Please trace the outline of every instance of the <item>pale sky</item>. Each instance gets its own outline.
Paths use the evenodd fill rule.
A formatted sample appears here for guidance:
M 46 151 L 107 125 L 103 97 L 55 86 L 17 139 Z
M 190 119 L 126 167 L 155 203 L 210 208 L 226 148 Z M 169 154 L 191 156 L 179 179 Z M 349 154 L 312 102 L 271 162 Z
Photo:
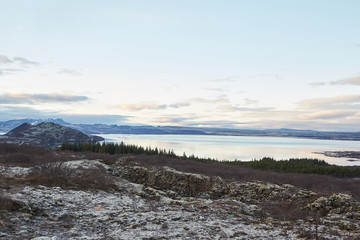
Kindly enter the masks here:
M 73 123 L 139 124 L 162 125 L 253 128 L 285 128 L 348 131 L 360 131 L 360 1 L 356 0 L 145 0 L 0 0 L 0 121 L 18 118 L 60 118 Z

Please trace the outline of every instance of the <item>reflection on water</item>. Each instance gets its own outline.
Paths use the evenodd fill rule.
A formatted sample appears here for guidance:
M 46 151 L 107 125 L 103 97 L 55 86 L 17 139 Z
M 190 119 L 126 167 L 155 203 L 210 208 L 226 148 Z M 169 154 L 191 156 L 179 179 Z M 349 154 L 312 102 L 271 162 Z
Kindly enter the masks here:
M 333 151 L 355 151 L 360 150 L 360 141 L 346 141 L 324 140 L 289 138 L 257 137 L 225 136 L 191 135 L 142 135 L 120 134 L 103 134 L 99 136 L 103 136 L 109 142 L 119 142 L 123 141 L 126 144 L 135 144 L 141 146 L 148 146 L 166 149 L 173 149 L 177 155 L 181 155 L 185 152 L 188 155 L 194 155 L 199 157 L 210 158 L 221 160 L 232 160 L 236 159 L 246 161 L 254 159 L 260 159 L 264 157 L 272 157 L 276 159 L 303 158 L 315 158 L 322 159 L 330 163 L 340 165 L 360 165 L 360 161 L 346 161 L 349 159 L 328 157 L 314 152 Z

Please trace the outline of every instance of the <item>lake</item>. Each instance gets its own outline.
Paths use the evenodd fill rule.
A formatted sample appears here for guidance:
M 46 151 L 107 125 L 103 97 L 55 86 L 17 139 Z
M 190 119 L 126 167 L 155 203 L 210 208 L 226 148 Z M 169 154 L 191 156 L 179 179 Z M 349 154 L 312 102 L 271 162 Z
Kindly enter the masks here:
M 264 157 L 272 157 L 276 160 L 294 158 L 315 158 L 324 160 L 331 164 L 342 165 L 360 165 L 360 161 L 348 161 L 350 158 L 338 158 L 328 157 L 321 154 L 316 154 L 316 152 L 333 151 L 360 151 L 360 141 L 348 141 L 326 140 L 291 138 L 262 137 L 222 136 L 200 135 L 143 135 L 121 134 L 97 134 L 104 137 L 105 141 L 119 143 L 122 141 L 126 144 L 134 144 L 145 147 L 147 146 L 156 147 L 164 149 L 173 149 L 177 155 L 181 155 L 185 152 L 187 156 L 194 154 L 196 156 L 206 158 L 211 158 L 219 160 L 236 160 L 249 161 L 255 159 L 260 159 Z

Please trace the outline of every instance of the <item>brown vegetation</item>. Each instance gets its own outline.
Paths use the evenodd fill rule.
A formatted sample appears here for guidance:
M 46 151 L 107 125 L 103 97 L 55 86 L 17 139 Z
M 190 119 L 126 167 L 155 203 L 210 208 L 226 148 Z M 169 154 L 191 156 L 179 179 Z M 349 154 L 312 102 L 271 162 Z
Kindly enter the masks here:
M 249 181 L 260 181 L 281 184 L 291 184 L 295 186 L 329 194 L 329 193 L 342 192 L 352 194 L 356 199 L 360 199 L 359 179 L 341 179 L 332 177 L 313 174 L 287 173 L 280 173 L 269 171 L 262 171 L 241 166 L 236 166 L 226 165 L 219 162 L 201 162 L 189 159 L 185 160 L 173 157 L 163 156 L 155 156 L 131 154 L 116 154 L 112 155 L 101 153 L 86 152 L 56 151 L 25 145 L 19 146 L 11 144 L 0 144 L 0 163 L 4 165 L 25 167 L 36 166 L 47 163 L 52 167 L 47 169 L 45 165 L 39 169 L 38 173 L 32 175 L 32 180 L 36 182 L 53 185 L 60 184 L 68 186 L 76 184 L 86 186 L 92 185 L 85 182 L 89 181 L 94 183 L 98 182 L 111 181 L 110 179 L 103 179 L 105 174 L 90 172 L 81 177 L 68 177 L 72 174 L 60 163 L 51 163 L 80 159 L 87 159 L 92 160 L 97 159 L 101 159 L 107 164 L 112 165 L 119 157 L 126 157 L 129 161 L 138 163 L 143 166 L 148 167 L 161 166 L 168 166 L 177 170 L 185 172 L 196 173 L 211 176 L 220 176 L 226 180 Z M 94 184 L 99 186 L 101 184 Z

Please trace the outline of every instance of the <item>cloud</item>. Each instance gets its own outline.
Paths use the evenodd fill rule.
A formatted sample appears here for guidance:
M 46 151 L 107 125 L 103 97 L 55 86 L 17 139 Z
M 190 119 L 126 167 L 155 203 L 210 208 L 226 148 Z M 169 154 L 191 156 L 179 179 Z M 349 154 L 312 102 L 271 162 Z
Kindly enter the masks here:
M 322 109 L 346 108 L 350 108 L 359 107 L 360 101 L 360 95 L 345 95 L 341 96 L 324 98 L 317 98 L 305 100 L 298 103 L 298 107 L 301 109 L 319 109 L 324 110 Z
M 174 103 L 169 105 L 168 107 L 174 108 L 187 107 L 197 103 L 202 104 L 209 104 L 224 103 L 228 103 L 229 101 L 229 99 L 224 97 L 220 97 L 215 99 L 195 98 L 192 98 L 179 102 Z
M 316 86 L 314 87 L 326 85 L 328 83 L 326 82 L 313 82 L 315 83 L 310 83 L 311 86 Z
M 188 123 L 187 126 L 192 127 L 208 127 L 225 128 L 234 128 L 238 127 L 238 125 L 246 124 L 248 123 L 244 123 L 235 121 L 217 120 L 212 120 L 214 121 L 199 121 L 197 122 L 193 121 L 192 123 Z
M 163 125 L 173 125 L 182 126 L 186 125 L 186 122 L 192 119 L 190 118 L 184 117 L 180 115 L 162 115 L 164 116 L 157 117 L 151 120 L 150 123 L 156 125 L 160 124 Z
M 32 61 L 29 60 L 23 57 L 20 57 L 18 56 L 13 58 L 13 62 L 18 62 L 22 64 L 30 64 L 34 65 L 39 64 L 39 63 Z
M 7 56 L 1 55 L 0 56 L 0 64 L 6 64 L 14 62 L 9 58 Z
M 209 119 L 208 117 L 200 115 L 187 114 L 186 116 L 182 115 L 173 114 L 171 115 L 162 115 L 158 117 L 151 119 L 150 124 L 155 125 L 179 126 L 190 127 L 225 127 L 232 128 L 237 126 L 243 124 L 243 123 L 235 121 L 219 120 L 201 120 L 205 118 Z
M 173 108 L 177 108 L 186 107 L 192 105 L 188 102 L 177 102 L 179 103 L 170 104 L 169 107 Z
M 21 104 L 42 103 L 46 103 L 50 102 L 55 103 L 65 102 L 66 103 L 73 102 L 77 102 L 89 100 L 90 99 L 86 96 L 69 95 L 65 94 L 49 93 L 51 94 L 37 94 L 17 93 L 6 93 L 0 95 L 0 104 Z
M 205 79 L 205 81 L 218 82 L 236 82 L 241 80 L 241 76 L 232 76 L 230 77 L 219 78 L 213 79 Z
M 31 107 L 8 106 L 1 105 L 0 106 L 0 121 L 4 121 L 13 119 L 34 118 L 38 119 L 39 118 L 47 118 L 53 116 L 55 116 L 56 112 L 45 111 L 41 111 Z
M 0 68 L 0 75 L 10 74 L 16 72 L 20 72 L 24 71 L 23 69 L 7 68 Z
M 244 100 L 246 105 L 250 105 L 255 104 L 259 102 L 260 101 L 256 100 L 245 98 Z
M 247 107 L 242 107 L 230 105 L 229 105 L 218 106 L 217 110 L 223 112 L 239 112 L 237 111 L 246 112 L 265 112 L 273 110 L 275 108 L 269 107 L 255 107 L 251 108 Z
M 82 74 L 78 71 L 73 69 L 69 69 L 64 68 L 60 69 L 58 69 L 60 70 L 56 73 L 61 74 L 73 75 L 76 76 L 80 75 Z
M 152 110 L 158 110 L 170 108 L 178 108 L 187 107 L 197 103 L 204 104 L 205 104 L 228 103 L 229 101 L 227 98 L 222 97 L 215 99 L 195 98 L 188 99 L 183 101 L 177 102 L 170 104 L 165 104 L 145 103 L 139 103 L 131 104 L 127 103 L 121 104 L 116 105 L 115 108 L 130 111 Z
M 27 65 L 35 65 L 39 63 L 32 61 L 22 57 L 15 57 L 12 59 L 4 55 L 0 55 L 0 65 L 8 65 L 11 67 L 9 68 L 0 68 L 0 76 L 2 76 L 16 72 L 24 71 Z
M 127 124 L 129 120 L 131 117 L 130 116 L 120 115 L 106 115 L 86 114 L 65 114 L 67 115 L 58 114 L 55 118 L 62 118 L 64 121 L 69 122 L 75 124 L 123 124 Z
M 166 109 L 167 107 L 167 105 L 163 104 L 145 103 L 141 103 L 133 104 L 123 103 L 125 104 L 119 104 L 114 107 L 116 108 L 128 111 L 136 111 L 149 110 L 153 110 Z
M 127 124 L 131 117 L 122 115 L 106 115 L 84 114 L 63 114 L 59 112 L 55 111 L 50 111 L 38 110 L 34 108 L 30 107 L 8 106 L 0 105 L 0 121 L 5 121 L 15 119 L 33 118 L 35 119 L 58 118 L 62 118 L 64 121 L 75 124 L 95 124 L 99 123 L 106 124 Z
M 329 110 L 327 111 L 323 111 L 305 114 L 301 115 L 301 118 L 304 119 L 308 120 L 327 119 L 335 119 L 348 117 L 357 115 L 356 114 L 356 113 L 352 111 L 333 110 Z
M 360 85 L 360 76 L 356 76 L 348 78 L 341 80 L 337 81 L 333 81 L 329 83 L 331 84 L 336 85 Z
M 177 102 L 170 104 L 145 103 L 133 103 L 135 104 L 126 103 L 115 105 L 114 108 L 120 109 L 128 111 L 132 111 L 153 110 L 160 110 L 170 108 L 179 108 L 186 107 L 190 106 L 195 103 L 206 104 L 227 103 L 230 101 L 227 98 L 221 97 L 216 99 L 194 98 L 189 99 L 179 102 Z
M 323 86 L 328 84 L 333 85 L 360 85 L 360 76 L 355 76 L 344 79 L 335 81 L 325 82 L 315 82 L 310 84 L 310 85 L 315 86 Z
M 202 88 L 205 90 L 215 92 L 222 93 L 225 91 L 221 88 Z
M 213 99 L 197 98 L 192 98 L 188 100 L 186 100 L 190 103 L 203 103 L 207 104 L 222 103 L 228 103 L 229 101 L 229 99 L 224 97 L 218 97 L 220 98 Z

